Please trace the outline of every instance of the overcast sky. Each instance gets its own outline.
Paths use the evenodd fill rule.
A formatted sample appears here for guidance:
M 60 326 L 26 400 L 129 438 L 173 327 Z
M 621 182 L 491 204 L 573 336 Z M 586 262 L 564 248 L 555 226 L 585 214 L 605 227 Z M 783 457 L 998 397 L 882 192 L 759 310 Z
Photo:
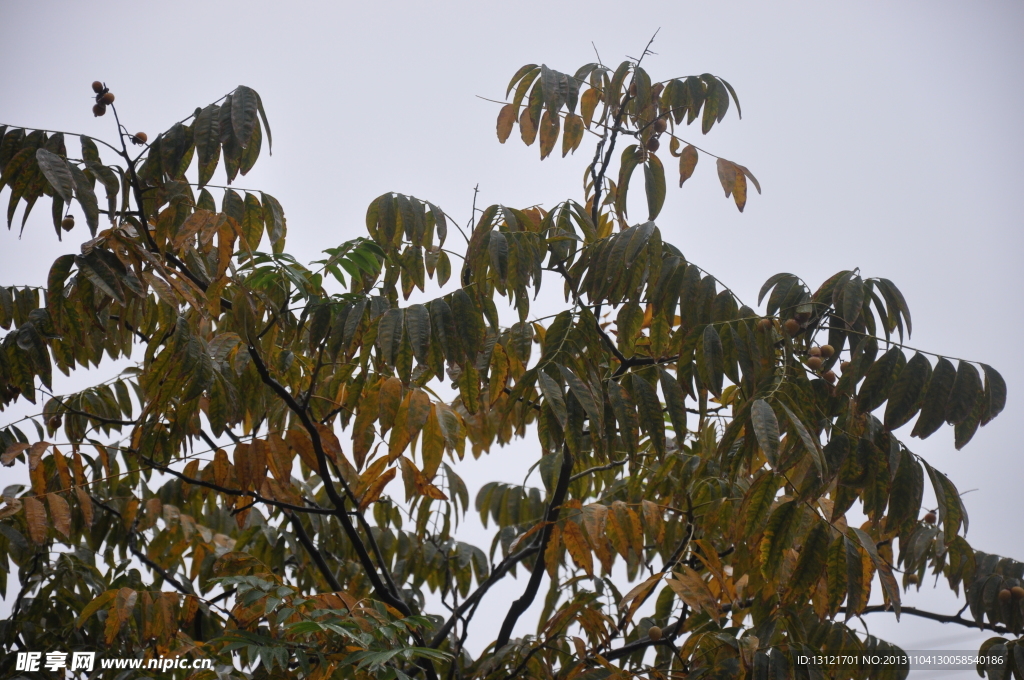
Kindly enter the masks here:
M 645 66 L 655 80 L 708 72 L 724 77 L 737 89 L 745 118 L 730 113 L 705 139 L 697 128 L 683 130 L 691 142 L 752 169 L 765 193 L 750 197 L 743 215 L 721 194 L 712 160 L 702 156 L 693 179 L 680 191 L 670 178 L 667 206 L 657 221 L 665 237 L 753 306 L 761 283 L 779 271 L 794 272 L 814 286 L 841 269 L 860 267 L 865 276 L 888 276 L 903 290 L 914 316 L 913 346 L 993 364 L 1010 384 L 1006 412 L 978 433 L 965 452 L 954 451 L 950 427 L 924 442 L 906 441 L 964 491 L 971 522 L 967 538 L 976 548 L 1024 559 L 1021 420 L 1022 244 L 1019 198 L 1024 177 L 1024 88 L 1024 4 L 1017 2 L 698 3 L 544 2 L 487 3 L 21 2 L 3 0 L 0 11 L 0 122 L 113 137 L 112 117 L 92 118 L 89 83 L 99 78 L 112 87 L 124 124 L 151 136 L 243 83 L 262 94 L 274 135 L 274 148 L 238 186 L 265 190 L 281 200 L 289 223 L 288 250 L 306 262 L 325 248 L 362 234 L 367 202 L 388 190 L 433 201 L 462 220 L 468 217 L 474 185 L 480 185 L 480 202 L 547 206 L 581 195 L 581 177 L 593 144 L 588 137 L 575 157 L 538 160 L 537 147 L 523 147 L 516 132 L 504 147 L 494 137 L 497 106 L 477 98 L 502 99 L 510 76 L 524 63 L 542 63 L 570 73 L 599 54 L 608 65 L 639 54 L 654 30 L 661 28 Z M 31 216 L 24 237 L 0 230 L 0 285 L 42 284 L 52 258 L 77 248 L 77 241 L 57 245 L 45 205 Z M 907 617 L 898 626 L 890 615 L 872 615 L 871 632 L 912 649 L 975 647 L 985 634 Z M 466 465 L 466 481 L 517 481 L 536 452 L 528 442 L 490 453 L 485 465 Z M 907 595 L 905 603 L 954 614 L 961 605 L 940 590 Z M 496 604 L 518 593 L 518 587 L 491 596 Z M 531 631 L 536 619 L 522 618 L 516 633 Z M 481 638 L 495 637 L 484 619 Z

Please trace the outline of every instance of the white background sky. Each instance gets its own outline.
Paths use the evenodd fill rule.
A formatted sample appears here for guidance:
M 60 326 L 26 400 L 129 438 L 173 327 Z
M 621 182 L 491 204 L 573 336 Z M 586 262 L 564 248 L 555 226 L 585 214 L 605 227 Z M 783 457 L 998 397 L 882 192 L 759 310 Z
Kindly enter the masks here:
M 481 204 L 548 205 L 580 196 L 583 170 L 592 148 L 589 137 L 575 157 L 538 160 L 537 147 L 524 148 L 516 134 L 502 147 L 493 134 L 498 107 L 475 96 L 501 99 L 510 76 L 524 63 L 542 63 L 567 73 L 594 59 L 593 41 L 607 64 L 639 53 L 655 29 L 662 28 L 645 65 L 655 79 L 710 72 L 730 80 L 743 104 L 744 120 L 730 114 L 706 139 L 694 128 L 682 132 L 698 145 L 747 166 L 760 179 L 765 195 L 752 195 L 742 216 L 721 194 L 711 158 L 702 157 L 694 177 L 682 190 L 670 188 L 665 210 L 657 221 L 666 239 L 726 283 L 752 307 L 762 281 L 782 270 L 798 274 L 814 286 L 840 269 L 860 267 L 865 276 L 888 276 L 904 291 L 915 320 L 911 345 L 992 364 L 1006 376 L 1010 392 L 1007 409 L 961 452 L 953 450 L 951 428 L 910 446 L 964 489 L 972 526 L 967 538 L 976 548 L 1024 559 L 1021 445 L 1017 428 L 1024 414 L 1017 392 L 1024 383 L 1019 340 L 1022 330 L 1020 185 L 1024 182 L 1023 5 L 1019 2 L 702 3 L 522 2 L 511 3 L 23 2 L 3 1 L 0 8 L 0 122 L 113 137 L 113 117 L 92 118 L 89 84 L 97 78 L 109 83 L 126 126 L 155 134 L 242 83 L 260 91 L 274 132 L 274 148 L 238 186 L 266 190 L 282 201 L 289 223 L 288 250 L 304 262 L 316 258 L 320 249 L 363 234 L 364 207 L 377 195 L 394 190 L 435 202 L 465 220 L 477 182 Z M 42 284 L 53 257 L 77 249 L 77 240 L 56 244 L 46 205 L 39 205 L 20 240 L 16 231 L 0 231 L 0 285 Z M 973 648 L 986 635 L 963 628 L 875 614 L 867 620 L 872 632 L 910 649 Z M 527 442 L 499 451 L 464 471 L 470 486 L 494 479 L 517 482 L 537 451 Z M 519 586 L 493 593 L 480 621 L 479 641 L 494 639 L 502 604 L 519 591 Z M 960 608 L 942 587 L 907 595 L 904 602 L 951 614 Z M 518 635 L 533 629 L 533 616 L 521 618 Z M 558 302 L 553 294 L 535 305 L 537 312 Z

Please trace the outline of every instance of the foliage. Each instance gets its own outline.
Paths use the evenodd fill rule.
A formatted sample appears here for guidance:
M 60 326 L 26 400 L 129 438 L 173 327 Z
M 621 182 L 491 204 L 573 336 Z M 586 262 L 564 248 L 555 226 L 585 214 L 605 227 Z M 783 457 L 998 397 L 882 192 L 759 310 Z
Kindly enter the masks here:
M 1022 633 L 1021 562 L 975 552 L 965 540 L 968 518 L 955 485 L 893 434 L 916 418 L 911 436 L 928 437 L 948 422 L 958 449 L 1004 408 L 1007 387 L 994 368 L 910 349 L 911 312 L 895 283 L 844 269 L 814 289 L 792 273 L 772 275 L 759 293 L 762 317 L 665 239 L 656 222 L 668 192 L 659 139 L 667 138 L 684 184 L 704 152 L 679 137 L 696 120 L 706 135 L 739 101 L 728 82 L 708 74 L 653 83 L 639 60 L 611 68 L 591 63 L 571 75 L 528 64 L 512 78 L 496 127 L 502 143 L 518 124 L 523 141 L 549 157 L 561 136 L 564 157 L 591 134 L 598 140 L 582 197 L 545 210 L 494 205 L 476 213 L 461 253 L 447 244 L 456 222 L 431 202 L 389 191 L 369 204 L 366 237 L 343 243 L 306 267 L 287 254 L 285 211 L 270 194 L 230 187 L 255 164 L 271 132 L 259 94 L 243 85 L 149 141 L 118 123 L 119 143 L 99 146 L 88 136 L 0 127 L 0 185 L 10 188 L 8 223 L 24 201 L 22 225 L 39 197 L 49 196 L 58 237 L 75 200 L 93 237 L 52 264 L 45 288 L 0 288 L 0 405 L 25 399 L 43 411 L 0 429 L 4 465 L 27 465 L 31 486 L 6 488 L 0 516 L 0 591 L 16 593 L 13 615 L 0 625 L 6 648 L 97 650 L 122 656 L 213 655 L 229 675 L 232 660 L 253 677 L 679 677 L 816 677 L 829 669 L 799 666 L 796 657 L 814 650 L 894 650 L 890 643 L 859 635 L 842 621 L 881 608 L 901 614 L 901 593 L 931 572 L 965 593 L 978 626 Z M 466 455 L 490 455 L 517 437 L 535 443 L 539 487 L 492 482 L 471 497 L 455 468 Z M 523 575 L 523 596 L 508 605 L 499 639 L 476 658 L 462 647 L 473 618 L 494 582 Z M 101 366 L 105 357 L 133 362 L 113 379 L 73 394 L 55 395 L 51 375 Z M 715 168 L 726 194 L 742 211 L 755 176 L 744 166 L 718 157 Z M 496 530 L 490 547 L 460 543 L 453 531 L 471 509 Z M 552 318 L 530 318 L 544 277 L 565 292 L 566 308 Z M 648 220 L 630 224 L 626 189 L 641 166 Z M 548 576 L 539 628 L 526 636 L 518 621 Z M 849 670 L 852 677 L 905 677 L 906 669 L 862 667 Z M 439 595 L 448 612 L 427 612 L 427 593 Z M 928 484 L 937 498 L 936 514 L 920 507 Z M 868 606 L 876 576 L 885 605 Z M 7 586 L 11 562 L 17 565 L 21 589 Z M 506 324 L 496 296 L 507 299 L 514 321 Z M 218 166 L 226 171 L 228 186 L 210 185 Z M 627 137 L 614 175 L 615 142 Z

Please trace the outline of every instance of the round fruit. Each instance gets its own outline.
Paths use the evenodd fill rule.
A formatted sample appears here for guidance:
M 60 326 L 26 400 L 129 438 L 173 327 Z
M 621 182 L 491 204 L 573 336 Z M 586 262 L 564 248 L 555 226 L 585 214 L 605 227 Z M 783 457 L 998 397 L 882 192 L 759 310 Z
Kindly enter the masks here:
M 664 118 L 658 118 L 654 123 L 654 128 L 657 133 L 664 133 L 667 129 L 668 125 Z
M 655 83 L 651 89 L 651 93 L 653 97 L 659 97 L 665 86 L 661 83 Z
M 771 319 L 768 318 L 764 318 L 759 321 L 759 325 L 762 330 L 768 331 L 773 327 L 773 323 Z
M 801 328 L 800 324 L 797 320 L 793 319 L 787 319 L 784 324 L 784 327 L 787 333 L 792 336 L 800 332 Z
M 144 132 L 137 132 L 133 137 L 140 143 L 146 143 L 148 140 L 148 135 Z
M 998 596 L 999 601 L 1004 603 L 1009 601 L 1012 597 L 1012 594 L 1010 590 L 1005 588 L 999 591 Z
M 836 375 L 834 371 L 830 370 L 823 375 L 823 378 L 830 384 L 834 384 L 836 381 Z
M 924 521 L 929 524 L 935 524 L 937 517 L 934 512 L 929 512 L 924 516 Z
M 104 88 L 103 84 L 99 81 L 94 81 L 92 84 L 92 88 L 94 92 L 98 94 L 102 92 Z
M 51 429 L 55 430 L 60 427 L 62 423 L 62 418 L 58 415 L 54 415 L 48 419 L 48 424 Z
M 798 312 L 795 314 L 795 318 L 800 321 L 804 322 L 811 318 L 811 312 Z
M 817 356 L 812 356 L 807 359 L 806 365 L 812 370 L 816 371 L 820 369 L 823 363 L 821 358 Z
M 656 152 L 660 147 L 660 141 L 655 137 L 653 137 L 647 141 L 646 148 L 652 152 Z
M 818 347 L 811 347 L 809 350 L 809 355 L 813 357 L 817 357 L 821 356 L 822 353 L 820 348 Z
M 832 345 L 827 344 L 820 347 L 821 356 L 827 359 L 834 355 L 835 351 Z
M 851 367 L 851 362 L 847 361 L 843 361 L 840 365 L 841 370 L 845 372 Z
M 99 102 L 106 105 L 109 105 L 113 103 L 116 97 L 110 92 L 106 92 L 100 97 Z
M 1021 599 L 1024 598 L 1024 587 L 1018 586 L 1014 586 L 1011 590 L 1011 594 L 1017 599 Z
M 61 226 L 65 231 L 69 231 L 73 229 L 75 225 L 75 221 L 74 216 L 70 215 L 66 215 L 61 222 Z
M 103 116 L 106 111 L 106 107 L 102 104 L 98 103 L 93 106 L 93 112 L 95 117 Z
M 909 574 L 907 577 L 907 583 L 914 585 L 919 584 L 920 580 L 919 576 L 916 574 Z
M 648 636 L 650 640 L 655 641 L 659 641 L 662 637 L 663 632 L 661 628 L 657 626 L 653 626 L 648 629 Z

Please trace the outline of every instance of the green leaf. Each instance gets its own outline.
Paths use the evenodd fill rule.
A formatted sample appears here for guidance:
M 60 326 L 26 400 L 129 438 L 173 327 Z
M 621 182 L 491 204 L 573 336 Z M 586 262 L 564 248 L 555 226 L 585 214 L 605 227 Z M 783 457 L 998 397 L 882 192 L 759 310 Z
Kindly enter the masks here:
M 884 419 L 884 423 L 887 430 L 894 430 L 908 423 L 920 409 L 923 395 L 932 373 L 932 367 L 926 356 L 917 352 L 900 372 L 889 393 Z
M 259 106 L 259 98 L 256 92 L 247 86 L 239 85 L 232 94 L 230 108 L 231 124 L 234 137 L 242 149 L 246 149 L 253 136 L 253 129 L 257 124 L 257 118 Z
M 201 110 L 194 123 L 194 133 L 195 143 L 198 159 L 199 186 L 202 187 L 211 180 L 219 161 L 221 149 L 219 124 L 220 120 L 220 107 L 214 103 Z
M 244 202 L 244 211 L 240 225 L 243 238 L 249 250 L 254 251 L 258 249 L 263 236 L 264 226 L 263 210 L 258 198 L 254 195 L 246 192 Z
M 98 201 L 90 183 L 82 170 L 73 165 L 68 165 L 75 184 L 75 195 L 86 217 L 87 224 L 92 235 L 95 236 L 99 222 L 99 214 Z
M 470 361 L 474 361 L 480 347 L 481 338 L 483 331 L 481 317 L 471 299 L 464 289 L 459 289 L 453 293 L 451 310 L 453 315 L 455 326 L 463 347 Z
M 539 385 L 542 394 L 548 406 L 554 414 L 563 430 L 565 429 L 567 421 L 567 411 L 564 396 L 561 388 L 555 380 L 544 371 L 541 370 L 537 372 Z
M 559 370 L 568 387 L 587 413 L 590 420 L 592 432 L 604 430 L 602 409 L 599 409 L 597 401 L 589 386 L 567 367 L 558 364 Z
M 46 149 L 40 148 L 35 151 L 38 165 L 44 176 L 54 190 L 67 203 L 71 202 L 73 195 L 74 182 L 66 160 Z
M 624 220 L 627 214 L 626 210 L 628 189 L 630 179 L 635 168 L 643 159 L 643 150 L 637 145 L 632 145 L 625 148 L 622 154 L 615 201 L 615 206 L 617 214 Z
M 846 538 L 842 534 L 831 542 L 828 550 L 826 566 L 827 584 L 827 594 L 829 611 L 834 614 L 841 605 L 847 594 Z
M 760 560 L 762 573 L 767 581 L 774 582 L 782 565 L 785 550 L 791 547 L 803 521 L 802 504 L 794 499 L 780 504 L 770 516 L 760 544 Z
M 660 214 L 666 197 L 666 183 L 664 166 L 658 157 L 652 152 L 648 156 L 644 164 L 645 182 L 645 189 L 647 198 L 649 214 L 648 219 L 653 220 Z
M 993 368 L 986 364 L 981 364 L 985 377 L 984 397 L 985 405 L 980 424 L 985 425 L 999 414 L 1004 409 L 1007 395 L 1007 386 L 1002 376 Z
M 757 534 L 768 517 L 782 479 L 769 470 L 763 470 L 752 483 L 744 498 L 741 511 L 742 521 L 742 536 L 748 538 Z
M 944 358 L 940 358 L 932 372 L 924 398 L 920 414 L 911 434 L 912 437 L 926 438 L 939 429 L 945 420 L 946 405 L 953 387 L 957 372 L 951 362 Z
M 705 327 L 703 334 L 703 354 L 707 375 L 701 377 L 706 379 L 708 389 L 717 397 L 721 397 L 724 375 L 724 352 L 720 336 L 714 326 L 710 324 Z
M 857 405 L 859 411 L 863 413 L 869 413 L 880 406 L 888 397 L 888 392 L 894 371 L 900 362 L 905 359 L 899 346 L 894 345 L 867 369 L 864 381 L 859 390 Z
M 792 601 L 804 598 L 809 591 L 816 585 L 827 563 L 832 529 L 828 523 L 818 520 L 804 539 L 799 557 L 788 582 L 788 590 L 785 599 Z
M 982 381 L 978 371 L 972 364 L 960 360 L 956 373 L 947 401 L 945 411 L 945 419 L 947 423 L 955 425 L 965 420 L 971 413 L 977 402 L 983 395 Z
M 757 440 L 767 459 L 773 467 L 777 465 L 780 432 L 777 419 L 772 406 L 762 399 L 757 399 L 752 403 L 751 414 L 751 419 Z
M 825 471 L 825 466 L 821 453 L 819 443 L 811 434 L 797 415 L 784 403 L 780 401 L 779 404 L 785 412 L 802 443 L 805 449 L 811 456 L 819 475 L 824 475 Z
M 415 304 L 407 308 L 405 315 L 407 331 L 414 355 L 419 363 L 426 364 L 429 350 L 431 331 L 429 310 L 422 304 Z
M 659 367 L 659 375 L 662 392 L 665 398 L 665 402 L 677 441 L 681 444 L 687 433 L 687 414 L 685 404 L 685 396 L 677 380 L 665 369 Z
M 631 391 L 638 410 L 640 426 L 647 434 L 655 451 L 659 457 L 665 454 L 665 442 L 664 419 L 662 413 L 662 405 L 654 388 L 644 379 L 633 372 L 632 376 Z
M 622 440 L 623 445 L 628 453 L 632 454 L 636 452 L 638 447 L 637 433 L 639 428 L 639 423 L 635 407 L 629 399 L 627 394 L 617 382 L 610 380 L 607 384 L 607 394 L 614 414 L 619 427 L 619 436 Z

